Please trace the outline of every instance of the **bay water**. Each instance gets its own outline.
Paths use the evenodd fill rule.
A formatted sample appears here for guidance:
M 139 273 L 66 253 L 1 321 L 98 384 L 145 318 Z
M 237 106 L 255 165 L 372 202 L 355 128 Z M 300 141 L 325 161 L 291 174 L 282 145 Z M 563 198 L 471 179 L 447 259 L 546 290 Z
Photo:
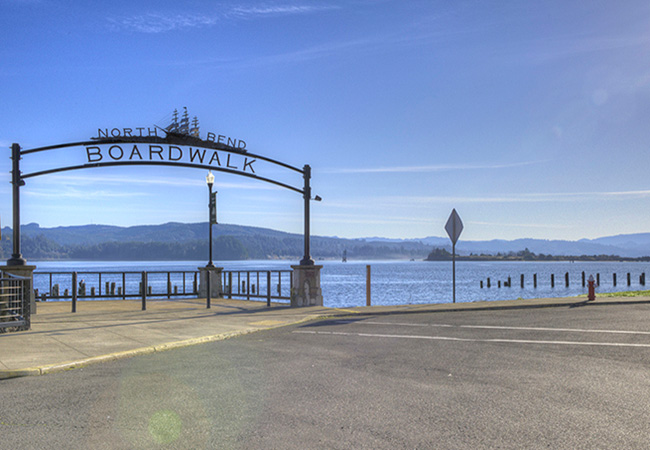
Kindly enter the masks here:
M 464 302 L 575 296 L 586 293 L 586 287 L 582 287 L 582 271 L 588 276 L 600 277 L 600 284 L 596 292 L 615 292 L 646 289 L 640 282 L 640 274 L 650 274 L 650 262 L 506 262 L 498 261 L 478 262 L 456 261 L 456 302 Z M 452 262 L 400 261 L 317 261 L 322 266 L 321 281 L 325 307 L 342 307 L 362 306 L 366 304 L 366 265 L 371 267 L 371 296 L 373 305 L 389 305 L 435 303 L 448 303 L 452 301 Z M 52 261 L 30 262 L 37 266 L 34 283 L 39 292 L 49 292 L 49 278 L 41 272 L 89 272 L 196 271 L 199 266 L 205 266 L 205 261 L 154 261 L 130 262 Z M 248 261 L 215 261 L 216 266 L 232 271 L 261 270 L 290 270 L 295 261 L 252 260 Z M 148 279 L 155 292 L 164 292 L 167 280 L 166 274 L 151 274 Z M 134 286 L 128 290 L 137 292 L 138 274 L 130 274 L 127 283 Z M 288 295 L 288 282 L 283 281 L 283 295 Z M 180 274 L 175 274 L 174 284 L 181 283 Z M 565 273 L 569 273 L 569 286 L 565 286 Z M 631 286 L 627 286 L 627 273 L 631 273 Z M 537 287 L 533 287 L 533 274 L 537 274 Z M 511 280 L 511 287 L 503 287 L 509 276 Z M 555 287 L 551 287 L 551 274 L 555 276 Z M 613 274 L 617 275 L 617 286 L 613 286 Z M 520 283 L 520 275 L 524 274 L 524 288 Z M 491 287 L 487 288 L 486 284 L 488 276 L 491 281 Z M 187 284 L 191 283 L 191 276 L 187 274 Z M 108 281 L 109 277 L 103 277 L 103 281 Z M 65 277 L 60 276 L 63 285 Z M 485 287 L 479 286 L 482 280 Z M 92 285 L 90 278 L 88 286 Z

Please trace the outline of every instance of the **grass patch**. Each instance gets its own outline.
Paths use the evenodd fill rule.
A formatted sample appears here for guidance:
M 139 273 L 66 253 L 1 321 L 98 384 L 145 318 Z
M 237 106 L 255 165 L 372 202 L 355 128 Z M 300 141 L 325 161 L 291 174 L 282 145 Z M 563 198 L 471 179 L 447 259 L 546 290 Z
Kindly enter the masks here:
M 650 290 L 644 290 L 642 291 L 627 291 L 623 292 L 605 293 L 596 293 L 596 297 L 631 297 L 650 296 Z

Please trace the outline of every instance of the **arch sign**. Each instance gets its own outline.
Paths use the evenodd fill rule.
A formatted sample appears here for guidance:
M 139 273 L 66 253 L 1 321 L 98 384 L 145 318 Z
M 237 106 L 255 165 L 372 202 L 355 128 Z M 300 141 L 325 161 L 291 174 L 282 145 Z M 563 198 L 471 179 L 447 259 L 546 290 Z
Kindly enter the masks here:
M 300 262 L 300 266 L 313 266 L 310 249 L 309 203 L 311 199 L 311 167 L 305 164 L 302 169 L 258 154 L 249 153 L 245 141 L 211 132 L 206 133 L 203 139 L 200 135 L 197 117 L 190 126 L 186 108 L 180 122 L 176 110 L 171 125 L 165 128 L 156 127 L 118 128 L 98 128 L 96 136 L 86 141 L 59 144 L 24 150 L 16 142 L 12 146 L 13 225 L 13 253 L 6 265 L 13 266 L 25 265 L 27 261 L 21 256 L 20 237 L 20 188 L 30 178 L 68 171 L 106 167 L 147 165 L 154 166 L 173 166 L 206 169 L 245 177 L 272 184 L 302 194 L 304 201 L 304 257 Z M 67 151 L 59 157 L 40 161 L 36 158 L 39 154 L 75 147 L 73 152 Z M 291 174 L 302 177 L 304 184 L 296 186 L 285 179 Z M 36 169 L 26 173 L 21 172 L 21 163 L 23 159 Z M 48 167 L 47 163 L 55 160 L 58 166 Z M 264 176 L 265 172 L 283 175 Z M 315 200 L 321 200 L 317 195 Z

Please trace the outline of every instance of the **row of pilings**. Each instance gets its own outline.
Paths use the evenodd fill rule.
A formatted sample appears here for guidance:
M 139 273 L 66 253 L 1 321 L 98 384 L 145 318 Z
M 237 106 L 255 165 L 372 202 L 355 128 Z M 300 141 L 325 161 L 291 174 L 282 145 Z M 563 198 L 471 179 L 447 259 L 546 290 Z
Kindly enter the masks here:
M 512 287 L 512 277 L 509 276 L 506 280 L 496 280 L 496 287 L 500 288 L 503 287 Z M 483 287 L 492 288 L 492 281 L 490 277 L 487 277 L 484 284 L 484 280 L 480 280 L 480 287 L 485 288 Z M 642 272 L 639 276 L 639 283 L 642 287 L 646 285 L 646 274 Z M 569 272 L 564 273 L 564 286 L 568 288 L 570 285 L 570 279 Z M 538 283 L 538 273 L 533 273 L 533 287 L 537 289 Z M 550 274 L 550 284 L 551 288 L 554 288 L 556 284 L 555 274 Z M 581 274 L 581 281 L 582 287 L 586 287 L 586 274 L 583 270 Z M 612 273 L 612 284 L 615 288 L 618 282 L 616 273 Z M 520 287 L 524 289 L 525 283 L 525 278 L 524 274 L 520 274 Z M 595 281 L 597 286 L 601 285 L 601 278 L 600 273 L 596 273 Z M 627 286 L 631 286 L 632 280 L 631 273 L 627 273 Z

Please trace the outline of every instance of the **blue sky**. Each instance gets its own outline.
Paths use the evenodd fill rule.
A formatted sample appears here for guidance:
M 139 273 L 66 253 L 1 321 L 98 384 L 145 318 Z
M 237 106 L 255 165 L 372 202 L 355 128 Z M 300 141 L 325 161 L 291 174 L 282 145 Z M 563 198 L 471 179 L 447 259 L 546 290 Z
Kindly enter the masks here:
M 313 191 L 324 199 L 312 205 L 312 234 L 348 237 L 376 236 L 410 238 L 445 235 L 444 224 L 455 207 L 466 225 L 461 239 L 513 239 L 517 238 L 574 239 L 650 231 L 650 4 L 646 1 L 421 1 L 417 0 L 151 1 L 0 0 L 0 90 L 1 96 L 0 147 L 7 149 L 0 161 L 1 224 L 11 224 L 10 144 L 17 141 L 24 148 L 89 139 L 100 128 L 166 126 L 174 109 L 187 107 L 191 116 L 197 116 L 203 133 L 210 131 L 245 140 L 249 151 L 300 167 L 309 163 L 313 170 Z M 126 225 L 207 221 L 207 191 L 204 171 L 140 166 L 83 170 L 29 179 L 22 191 L 22 221 L 49 227 L 92 223 Z M 235 175 L 217 174 L 220 222 L 273 228 L 293 232 L 302 231 L 302 200 L 299 194 Z M 52 167 L 84 150 L 79 148 L 24 157 L 23 171 L 42 165 Z M 270 171 L 259 175 L 281 176 Z

